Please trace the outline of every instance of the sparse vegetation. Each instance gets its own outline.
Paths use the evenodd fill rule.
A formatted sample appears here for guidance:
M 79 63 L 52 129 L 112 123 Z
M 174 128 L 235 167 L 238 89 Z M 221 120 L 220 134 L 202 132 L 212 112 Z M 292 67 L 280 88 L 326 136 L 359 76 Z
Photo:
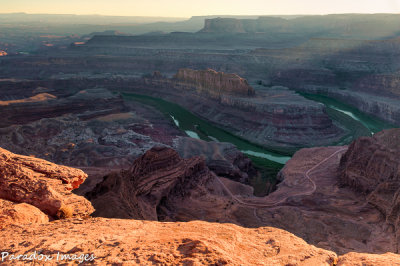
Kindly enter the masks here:
M 73 214 L 73 209 L 71 207 L 64 205 L 62 205 L 58 211 L 56 215 L 58 219 L 65 219 L 72 218 Z

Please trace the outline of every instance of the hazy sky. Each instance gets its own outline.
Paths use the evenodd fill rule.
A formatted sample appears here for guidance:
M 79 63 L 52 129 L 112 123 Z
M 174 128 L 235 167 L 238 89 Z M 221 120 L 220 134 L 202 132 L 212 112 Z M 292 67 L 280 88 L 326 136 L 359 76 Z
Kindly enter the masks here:
M 84 14 L 120 15 L 127 16 L 140 16 L 189 17 L 195 15 L 252 15 L 285 14 L 320 14 L 343 13 L 400 13 L 400 0 L 140 0 L 33 0 L 0 0 L 0 13 L 20 12 L 33 13 Z

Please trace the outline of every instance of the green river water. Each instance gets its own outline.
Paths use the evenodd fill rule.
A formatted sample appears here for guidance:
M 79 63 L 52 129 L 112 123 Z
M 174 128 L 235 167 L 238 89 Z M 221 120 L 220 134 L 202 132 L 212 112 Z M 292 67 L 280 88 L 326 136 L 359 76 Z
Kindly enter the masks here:
M 250 158 L 254 164 L 262 173 L 260 177 L 254 180 L 252 185 L 255 189 L 255 194 L 261 195 L 266 193 L 265 188 L 267 183 L 276 183 L 276 175 L 278 172 L 291 157 L 269 149 L 253 144 L 211 124 L 176 104 L 161 99 L 143 95 L 128 93 L 122 94 L 126 100 L 131 100 L 140 102 L 155 107 L 171 120 L 183 131 L 190 137 L 210 141 L 228 142 L 233 144 Z M 369 136 L 383 129 L 392 127 L 394 126 L 377 119 L 369 116 L 348 105 L 342 103 L 331 98 L 319 95 L 299 93 L 308 99 L 325 104 L 327 108 L 328 115 L 349 130 L 349 134 L 335 145 L 343 145 L 347 144 L 359 136 Z

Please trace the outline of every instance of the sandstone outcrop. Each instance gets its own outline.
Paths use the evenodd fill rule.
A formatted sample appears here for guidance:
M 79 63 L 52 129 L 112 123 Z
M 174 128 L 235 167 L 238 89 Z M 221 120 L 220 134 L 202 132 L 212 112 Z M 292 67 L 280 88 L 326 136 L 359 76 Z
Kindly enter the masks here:
M 162 223 L 154 221 L 145 221 L 79 217 L 48 222 L 49 217 L 39 209 L 27 203 L 17 203 L 0 199 L 0 234 L 3 262 L 21 266 L 27 262 L 22 259 L 11 261 L 12 256 L 29 255 L 39 252 L 52 260 L 47 263 L 53 265 L 61 263 L 81 263 L 92 257 L 92 263 L 99 264 L 123 263 L 137 265 L 161 264 L 165 265 L 194 264 L 241 265 L 246 264 L 303 265 L 399 265 L 400 255 L 391 253 L 381 254 L 365 254 L 353 252 L 340 256 L 333 252 L 316 247 L 288 232 L 271 227 L 245 228 L 232 224 L 210 223 L 199 221 L 183 223 Z M 338 246 L 353 245 L 354 250 L 363 249 L 355 240 L 368 237 L 367 223 L 372 228 L 376 217 L 368 217 L 368 211 L 357 212 L 357 202 L 350 198 L 345 198 L 343 191 L 331 191 L 338 198 L 329 198 L 330 185 L 329 174 L 335 165 L 330 162 L 321 169 L 316 169 L 313 161 L 302 164 L 296 160 L 318 154 L 321 158 L 338 160 L 342 148 L 306 149 L 296 157 L 284 172 L 285 179 L 276 195 L 264 199 L 246 198 L 243 193 L 234 190 L 232 181 L 221 180 L 236 196 L 254 206 L 239 206 L 237 201 L 226 201 L 228 195 L 219 190 L 215 175 L 207 180 L 199 178 L 206 173 L 204 160 L 199 158 L 181 159 L 173 150 L 157 146 L 137 160 L 127 174 L 129 181 L 137 185 L 138 192 L 127 186 L 118 186 L 124 179 L 117 179 L 107 188 L 119 187 L 119 203 L 133 192 L 134 196 L 139 199 L 138 204 L 131 202 L 131 208 L 151 220 L 156 210 L 160 220 L 160 213 L 168 214 L 168 207 L 178 207 L 179 217 L 197 217 L 213 215 L 243 222 L 267 223 L 271 219 L 286 226 L 312 225 L 309 237 L 318 232 L 327 234 L 329 243 L 317 243 L 329 247 L 337 242 Z M 29 190 L 33 185 L 27 179 L 35 169 L 38 186 L 43 179 L 57 192 L 51 174 L 73 184 L 75 174 L 81 171 L 59 166 L 40 160 L 17 155 L 2 150 L 1 168 L 1 177 L 8 171 L 12 172 L 16 179 L 27 181 L 16 186 L 15 180 L 1 178 L 1 188 L 14 186 L 14 190 Z M 307 169 L 310 163 L 319 178 L 314 178 L 316 186 L 314 193 L 309 193 L 313 185 L 298 179 L 303 169 Z M 387 248 L 389 237 L 378 230 L 369 235 L 377 242 L 368 244 Z M 346 219 L 350 212 L 365 217 L 367 221 L 358 220 L 355 227 Z M 257 204 L 269 202 L 275 198 L 276 203 L 267 208 L 257 208 Z M 342 210 L 336 218 L 327 213 L 335 211 L 335 203 Z M 112 201 L 103 201 L 103 208 L 116 208 Z M 70 202 L 71 194 L 63 193 L 60 198 L 65 202 Z M 165 204 L 171 195 L 176 196 L 175 205 Z M 107 194 L 106 186 L 97 186 L 98 192 Z M 276 201 L 281 195 L 287 195 L 287 203 Z M 187 207 L 179 208 L 177 202 Z M 337 234 L 337 238 L 332 240 L 332 234 Z M 317 216 L 321 224 L 314 220 Z M 80 209 L 85 202 L 81 200 Z M 36 256 L 33 260 L 40 263 Z M 325 212 L 327 216 L 320 216 Z
M 45 265 L 56 265 L 62 263 L 80 263 L 85 262 L 85 258 L 95 264 L 152 265 L 280 265 L 327 265 L 370 265 L 376 266 L 399 265 L 400 256 L 392 253 L 380 254 L 382 255 L 351 253 L 340 256 L 331 251 L 325 250 L 308 244 L 303 240 L 288 232 L 270 227 L 265 227 L 250 229 L 231 224 L 221 224 L 196 221 L 185 223 L 162 223 L 150 221 L 143 221 L 97 218 L 87 220 L 73 219 L 55 221 L 44 225 L 16 226 L 11 226 L 0 231 L 3 252 L 8 252 L 8 257 L 4 257 L 4 263 L 11 263 L 15 265 L 26 265 L 26 261 L 10 261 L 12 255 L 31 255 L 36 251 L 53 258 Z M 67 254 L 71 257 L 60 257 Z M 43 260 L 34 262 L 43 263 Z
M 219 224 L 196 221 L 187 223 L 161 223 L 157 222 L 97 218 L 82 221 L 74 219 L 53 222 L 44 226 L 32 226 L 28 228 L 11 227 L 7 230 L 0 231 L 0 236 L 3 251 L 7 251 L 11 254 L 30 254 L 37 248 L 42 249 L 42 254 L 53 255 L 54 259 L 50 264 L 57 264 L 55 255 L 59 252 L 63 254 L 75 254 L 79 256 L 83 254 L 93 254 L 96 258 L 93 262 L 97 264 L 162 265 L 290 265 L 332 265 L 338 256 L 333 252 L 317 248 L 308 244 L 301 239 L 285 231 L 269 227 L 253 229 L 247 229 L 231 224 Z M 13 232 L 14 238 L 9 237 L 10 230 Z
M 361 253 L 351 252 L 339 257 L 336 265 L 339 266 L 360 266 L 358 265 L 368 266 L 383 265 L 381 266 L 391 265 L 396 266 L 400 265 L 400 255 L 391 253 L 379 254 L 369 254 Z
M 11 224 L 33 224 L 37 223 L 40 224 L 49 222 L 49 217 L 39 209 L 32 205 L 25 203 L 16 203 L 6 200 L 0 199 L 0 229 L 1 229 Z
M 180 69 L 174 77 L 174 79 L 187 83 L 197 88 L 200 92 L 205 92 L 213 96 L 218 96 L 222 94 L 229 94 L 243 96 L 253 96 L 255 93 L 254 89 L 250 86 L 246 80 L 235 74 L 230 74 L 216 71 L 211 69 L 203 70 Z
M 371 137 L 360 138 L 351 144 L 348 151 L 341 160 L 340 168 L 341 170 L 341 183 L 346 186 L 350 187 L 356 191 L 365 195 L 368 203 L 374 206 L 383 214 L 386 219 L 388 226 L 392 227 L 397 237 L 397 241 L 400 242 L 400 145 L 400 129 L 390 129 L 378 133 Z
M 96 186 L 93 190 L 85 195 L 92 203 L 96 209 L 95 216 L 126 218 L 153 220 L 159 220 L 162 211 L 176 211 L 167 203 L 178 197 L 182 201 L 194 187 L 199 186 L 213 178 L 212 174 L 206 166 L 204 159 L 197 157 L 190 159 L 182 159 L 177 152 L 170 148 L 164 147 L 154 147 L 136 160 L 128 171 L 122 171 L 119 173 L 112 173 L 104 177 L 103 181 Z
M 104 168 L 107 172 L 113 169 L 120 169 L 129 167 L 133 160 L 155 145 L 173 145 L 173 139 L 182 134 L 163 114 L 151 107 L 136 103 L 126 103 L 125 108 L 129 108 L 126 112 L 112 113 L 98 116 L 84 120 L 80 114 L 70 114 L 57 117 L 45 118 L 22 125 L 14 125 L 0 129 L 0 143 L 3 148 L 18 154 L 31 155 L 56 163 L 76 167 L 85 167 L 86 172 L 88 167 Z
M 5 150 L 0 148 L 0 199 L 11 201 L 17 203 L 24 203 L 32 205 L 36 207 L 46 214 L 54 218 L 58 218 L 68 211 L 70 216 L 89 216 L 94 210 L 91 204 L 85 199 L 72 193 L 71 190 L 78 188 L 81 183 L 86 179 L 87 175 L 80 170 L 64 166 L 57 165 L 43 160 L 31 157 L 14 154 Z

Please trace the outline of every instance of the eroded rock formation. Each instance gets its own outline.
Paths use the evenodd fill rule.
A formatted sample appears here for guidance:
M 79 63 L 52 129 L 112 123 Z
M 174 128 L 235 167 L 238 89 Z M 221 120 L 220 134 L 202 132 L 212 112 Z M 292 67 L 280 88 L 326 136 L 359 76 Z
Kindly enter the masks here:
M 273 226 L 286 230 L 321 248 L 330 249 L 342 254 L 355 250 L 366 253 L 397 252 L 397 241 L 391 230 L 387 227 L 378 210 L 371 205 L 365 205 L 365 196 L 339 186 L 339 177 L 338 168 L 341 154 L 345 153 L 346 147 L 302 149 L 288 162 L 280 174 L 281 181 L 276 191 L 264 197 L 254 197 L 252 187 L 212 174 L 206 166 L 204 159 L 198 158 L 181 159 L 176 152 L 168 148 L 158 148 L 150 150 L 143 156 L 136 160 L 130 170 L 108 175 L 98 184 L 94 190 L 86 194 L 96 209 L 95 215 L 111 218 L 124 218 L 147 219 L 163 221 L 184 221 L 203 220 L 213 222 L 226 222 L 238 224 L 247 227 Z
M 197 89 L 188 83 L 180 82 L 175 79 L 163 79 L 145 78 L 141 80 L 132 80 L 128 87 L 121 88 L 124 92 L 149 95 L 167 100 L 178 104 L 202 118 L 233 134 L 251 142 L 265 147 L 292 152 L 299 147 L 325 145 L 336 142 L 345 136 L 348 132 L 327 115 L 324 105 L 309 101 L 284 87 L 276 87 L 260 90 L 252 97 L 246 97 L 228 94 L 222 94 L 217 97 L 209 97 L 209 94 L 199 93 Z
M 34 253 L 46 255 L 50 264 L 69 263 L 84 263 L 85 258 L 95 264 L 120 264 L 141 265 L 160 264 L 164 265 L 193 264 L 240 265 L 247 264 L 256 265 L 260 264 L 287 265 L 372 265 L 376 266 L 399 265 L 400 255 L 391 253 L 381 254 L 366 254 L 353 252 L 340 256 L 333 252 L 310 245 L 302 239 L 283 230 L 271 227 L 245 228 L 229 223 L 210 223 L 201 221 L 166 223 L 161 222 L 82 217 L 68 218 L 49 222 L 49 217 L 39 209 L 27 203 L 17 203 L 0 199 L 0 240 L 2 244 L 2 262 L 17 265 L 26 265 L 22 256 L 18 261 L 12 260 L 12 256 L 24 255 L 31 256 L 35 262 L 42 263 Z M 133 208 L 140 209 L 142 214 L 154 214 L 154 204 L 166 191 L 177 192 L 182 196 L 178 199 L 183 205 L 185 199 L 189 200 L 188 209 L 200 216 L 205 210 L 198 207 L 204 198 L 205 190 L 194 190 L 196 185 L 203 186 L 196 177 L 196 166 L 187 162 L 186 173 L 190 187 L 184 187 L 185 181 L 172 178 L 180 175 L 177 171 L 182 170 L 182 159 L 169 148 L 154 148 L 138 160 L 128 172 L 140 191 L 135 194 L 143 201 Z M 17 155 L 1 150 L 1 177 L 8 168 L 17 180 L 27 181 L 27 175 L 38 170 L 32 177 L 37 176 L 38 185 L 47 177 L 46 183 L 57 191 L 51 178 L 55 172 L 57 177 L 71 183 L 78 170 L 52 164 L 42 160 Z M 213 202 L 217 209 L 214 214 L 218 213 L 231 219 L 235 217 L 243 221 L 250 218 L 243 216 L 248 214 L 244 208 L 237 206 L 229 207 L 224 203 L 226 212 L 219 210 L 222 202 L 208 197 L 209 203 Z M 16 194 L 19 189 L 27 191 L 32 187 L 33 178 L 30 182 L 19 182 L 18 187 L 14 187 Z M 267 219 L 271 214 L 266 215 L 253 207 L 250 212 L 263 217 L 258 219 Z M 16 184 L 15 180 L 3 179 L 1 185 L 11 187 Z M 322 230 L 317 223 L 304 222 L 317 230 Z M 165 174 L 154 179 L 148 179 L 150 173 Z M 69 201 L 70 193 L 60 194 L 63 201 Z M 288 219 L 294 210 L 287 210 L 284 219 Z M 217 182 L 208 187 L 208 190 L 217 189 Z M 280 214 L 275 211 L 274 218 L 281 222 Z M 102 207 L 115 208 L 109 201 Z M 298 202 L 303 205 L 312 199 L 308 198 Z M 135 191 L 119 191 L 125 196 Z M 289 205 L 296 206 L 298 201 L 293 199 Z M 313 154 L 327 151 L 312 149 Z M 236 209 L 236 216 L 229 213 L 231 209 Z M 294 181 L 292 176 L 288 177 L 287 184 Z M 336 222 L 332 218 L 326 219 L 331 224 Z M 299 170 L 285 172 L 292 175 Z M 286 187 L 284 193 L 290 192 L 290 187 Z M 80 208 L 85 202 L 79 201 Z M 193 161 L 203 161 L 196 157 Z M 341 222 L 339 226 L 349 226 Z M 189 195 L 184 198 L 183 191 Z M 226 182 L 227 187 L 233 187 Z M 301 191 L 307 190 L 307 185 Z M 145 196 L 146 191 L 152 191 Z M 300 225 L 298 220 L 294 225 Z M 319 205 L 326 203 L 322 200 Z
M 67 114 L 79 114 L 82 119 L 88 119 L 99 116 L 104 115 L 121 112 L 127 110 L 123 103 L 122 99 L 118 96 L 112 94 L 108 91 L 103 89 L 92 89 L 88 90 L 83 90 L 71 96 L 58 98 L 54 95 L 47 93 L 43 93 L 35 94 L 34 96 L 20 99 L 17 95 L 11 95 L 16 100 L 0 101 L 0 111 L 2 115 L 2 119 L 0 123 L 0 127 L 5 127 L 17 124 L 24 124 L 44 118 L 58 117 Z
M 174 212 L 173 206 L 168 206 L 168 202 L 170 202 L 177 198 L 182 200 L 186 197 L 190 190 L 207 182 L 214 177 L 206 166 L 204 159 L 197 157 L 190 159 L 181 159 L 177 152 L 172 149 L 165 147 L 154 147 L 136 160 L 128 171 L 123 171 L 120 173 L 113 173 L 104 177 L 103 181 L 96 186 L 94 190 L 86 194 L 96 209 L 95 215 L 99 216 L 153 220 L 159 220 L 161 213 L 170 211 Z
M 204 28 L 199 32 L 206 33 L 244 33 L 246 32 L 243 25 L 242 21 L 238 19 L 232 18 L 217 18 L 213 19 L 205 19 L 205 21 Z
M 176 79 L 187 83 L 196 87 L 200 91 L 205 92 L 213 96 L 218 96 L 222 94 L 229 94 L 243 96 L 253 96 L 255 93 L 254 89 L 248 84 L 246 80 L 235 74 L 230 74 L 216 71 L 211 69 L 203 70 L 180 69 L 174 77 Z
M 88 176 L 81 170 L 55 164 L 36 158 L 14 154 L 5 150 L 0 148 L 0 199 L 18 203 L 26 203 L 34 206 L 47 215 L 56 218 L 68 211 L 70 216 L 89 216 L 94 210 L 91 204 L 84 198 L 74 194 L 70 191 L 77 188 Z M 19 208 L 24 205 L 20 205 L 20 207 L 14 206 L 13 208 Z M 11 208 L 9 203 L 8 208 Z
M 23 203 L 17 203 L 2 199 L 0 199 L 0 229 L 1 229 L 11 224 L 22 224 L 29 223 L 34 224 L 36 223 L 41 224 L 49 222 L 49 217 L 39 209 L 31 204 Z
M 364 137 L 355 141 L 349 146 L 349 150 L 343 157 L 340 164 L 341 172 L 341 181 L 343 185 L 348 186 L 360 193 L 365 194 L 368 202 L 379 210 L 384 216 L 388 225 L 392 227 L 397 237 L 397 241 L 400 242 L 400 129 L 385 130 L 376 134 L 372 137 Z

